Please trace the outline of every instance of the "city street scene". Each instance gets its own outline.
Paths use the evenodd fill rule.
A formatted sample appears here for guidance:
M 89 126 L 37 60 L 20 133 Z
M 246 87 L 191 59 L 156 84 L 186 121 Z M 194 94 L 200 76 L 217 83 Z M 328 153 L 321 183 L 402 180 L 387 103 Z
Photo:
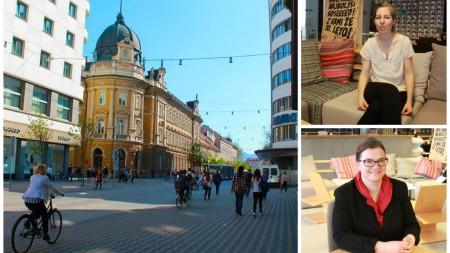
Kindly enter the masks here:
M 288 0 L 212 1 L 165 1 L 5 0 L 3 7 L 4 20 L 3 79 L 4 84 L 3 139 L 4 252 L 297 252 L 298 221 L 297 94 L 297 1 Z

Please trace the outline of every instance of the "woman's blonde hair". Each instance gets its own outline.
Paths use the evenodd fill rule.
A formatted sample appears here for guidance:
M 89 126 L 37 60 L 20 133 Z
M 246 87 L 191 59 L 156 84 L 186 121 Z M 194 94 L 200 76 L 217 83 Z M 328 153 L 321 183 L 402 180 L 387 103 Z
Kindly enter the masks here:
M 46 165 L 41 163 L 42 164 L 39 164 L 35 167 L 34 172 L 34 174 L 46 175 Z

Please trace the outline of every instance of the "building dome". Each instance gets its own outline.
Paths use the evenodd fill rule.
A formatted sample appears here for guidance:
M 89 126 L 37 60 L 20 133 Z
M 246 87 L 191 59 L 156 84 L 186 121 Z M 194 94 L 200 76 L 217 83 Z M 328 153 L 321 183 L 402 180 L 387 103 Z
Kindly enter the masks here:
M 141 45 L 138 37 L 129 27 L 125 25 L 124 20 L 122 13 L 118 13 L 116 22 L 105 29 L 97 41 L 96 46 L 94 53 L 94 57 L 95 61 L 110 60 L 118 53 L 118 48 L 117 44 L 120 42 L 124 42 L 133 46 L 135 59 L 141 63 Z

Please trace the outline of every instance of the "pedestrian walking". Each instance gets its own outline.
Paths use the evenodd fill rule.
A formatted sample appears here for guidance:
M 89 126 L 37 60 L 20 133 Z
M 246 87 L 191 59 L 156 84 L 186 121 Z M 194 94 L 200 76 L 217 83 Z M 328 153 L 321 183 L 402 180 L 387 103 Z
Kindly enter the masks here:
M 219 193 L 220 186 L 222 179 L 221 175 L 221 171 L 219 169 L 213 176 L 213 181 L 216 187 L 216 195 L 220 194 Z
M 235 211 L 237 215 L 243 216 L 242 212 L 243 202 L 243 198 L 246 193 L 247 189 L 247 174 L 244 173 L 244 168 L 243 166 L 239 166 L 237 173 L 234 174 L 232 182 L 231 193 L 235 192 L 234 193 L 236 198 L 235 207 Z
M 258 169 L 256 169 L 252 177 L 251 182 L 251 186 L 253 194 L 253 216 L 256 217 L 256 211 L 257 203 L 259 203 L 259 211 L 262 216 L 263 211 L 262 210 L 262 189 L 261 184 L 262 180 L 260 170 Z
M 209 171 L 205 171 L 204 182 L 204 191 L 205 189 L 204 195 L 204 199 L 205 201 L 207 196 L 209 201 L 210 200 L 211 190 L 211 184 L 212 182 L 211 177 Z
M 247 189 L 246 193 L 246 197 L 249 197 L 250 190 L 251 186 L 251 182 L 252 174 L 250 169 L 248 170 L 246 170 L 245 173 L 247 174 L 246 177 L 246 185 Z
M 68 171 L 67 180 L 69 181 L 73 181 L 72 175 L 73 171 L 73 167 L 71 163 L 68 167 Z
M 287 170 L 286 172 L 285 170 L 281 178 L 281 182 L 282 186 L 281 187 L 281 192 L 284 188 L 285 192 L 287 192 L 287 186 L 289 178 L 287 174 Z
M 267 196 L 267 192 L 269 191 L 268 176 L 268 172 L 266 171 L 264 171 L 262 176 L 261 179 L 262 196 L 263 200 L 265 200 Z
M 135 169 L 131 169 L 130 171 L 130 175 L 131 179 L 130 177 L 130 182 L 133 183 L 134 182 L 136 170 Z
M 99 169 L 101 168 L 97 169 L 96 176 L 95 175 L 96 184 L 95 188 L 97 191 L 98 186 L 100 186 L 99 188 L 101 191 L 103 178 L 103 173 L 101 169 Z

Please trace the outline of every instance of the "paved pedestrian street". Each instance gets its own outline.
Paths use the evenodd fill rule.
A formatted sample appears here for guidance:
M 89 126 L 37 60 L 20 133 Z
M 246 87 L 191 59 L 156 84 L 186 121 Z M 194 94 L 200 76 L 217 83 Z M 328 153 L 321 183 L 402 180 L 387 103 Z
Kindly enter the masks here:
M 103 253 L 116 252 L 270 252 L 297 253 L 297 187 L 289 188 L 287 193 L 274 189 L 269 190 L 267 201 L 263 202 L 264 215 L 255 218 L 251 215 L 252 197 L 244 198 L 243 217 L 236 215 L 234 211 L 235 197 L 230 192 L 230 181 L 222 182 L 220 196 L 215 196 L 215 188 L 212 189 L 211 200 L 207 201 L 203 200 L 203 190 L 193 193 L 192 207 L 184 207 L 180 210 L 175 207 L 175 193 L 172 182 L 168 182 L 161 179 L 137 179 L 134 184 L 121 184 L 109 182 L 103 186 L 103 190 L 94 190 L 91 185 L 81 186 L 76 182 L 58 183 L 67 196 L 54 199 L 54 206 L 61 210 L 63 218 L 63 231 L 56 244 L 50 245 L 41 240 L 35 240 L 30 252 L 99 252 Z M 4 190 L 4 252 L 12 252 L 10 231 L 13 223 L 21 214 L 27 211 L 21 198 L 22 193 L 28 182 L 18 183 L 14 182 L 10 192 L 6 186 Z

